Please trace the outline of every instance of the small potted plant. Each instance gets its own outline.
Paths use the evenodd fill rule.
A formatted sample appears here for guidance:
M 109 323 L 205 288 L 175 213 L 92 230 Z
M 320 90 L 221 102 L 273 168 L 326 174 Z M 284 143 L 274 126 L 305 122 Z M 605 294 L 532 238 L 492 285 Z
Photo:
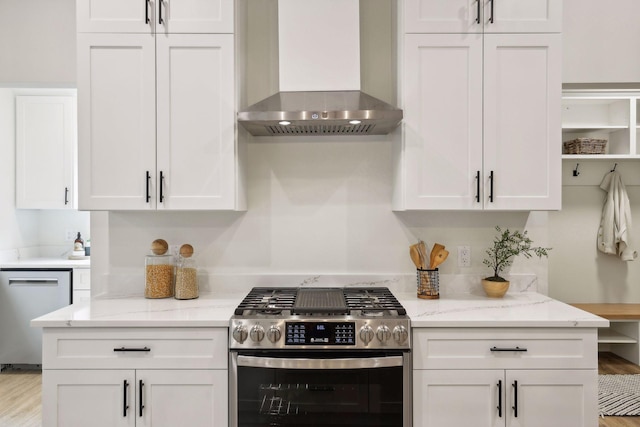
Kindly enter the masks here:
M 540 258 L 544 256 L 548 257 L 548 252 L 552 248 L 534 247 L 531 246 L 533 242 L 527 235 L 527 231 L 521 232 L 517 230 L 512 232 L 508 229 L 502 230 L 499 226 L 495 226 L 498 233 L 494 240 L 493 246 L 487 249 L 486 254 L 489 256 L 483 260 L 484 264 L 493 270 L 493 276 L 487 277 L 482 280 L 482 284 L 486 294 L 490 297 L 499 298 L 503 296 L 507 291 L 509 287 L 509 281 L 500 276 L 500 273 L 507 267 L 511 265 L 515 256 L 523 255 L 527 258 L 531 258 L 534 254 Z

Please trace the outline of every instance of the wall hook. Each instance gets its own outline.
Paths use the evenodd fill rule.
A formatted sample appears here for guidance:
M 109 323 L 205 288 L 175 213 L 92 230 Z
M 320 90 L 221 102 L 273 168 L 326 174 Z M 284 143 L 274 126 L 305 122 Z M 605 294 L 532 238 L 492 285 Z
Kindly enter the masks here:
M 580 172 L 578 171 L 579 163 L 577 163 L 575 169 L 573 171 L 573 176 L 575 177 L 579 176 Z
M 617 163 L 615 163 L 613 169 L 610 171 L 613 172 L 615 171 L 617 167 Z

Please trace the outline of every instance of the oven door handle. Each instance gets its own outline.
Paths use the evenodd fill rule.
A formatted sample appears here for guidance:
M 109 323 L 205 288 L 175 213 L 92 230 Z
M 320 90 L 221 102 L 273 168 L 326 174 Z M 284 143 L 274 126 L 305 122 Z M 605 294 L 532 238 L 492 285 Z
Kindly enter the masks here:
M 237 366 L 265 368 L 286 369 L 365 369 L 403 366 L 403 356 L 394 356 L 375 358 L 348 358 L 326 359 L 290 358 L 279 358 L 257 357 L 237 355 Z

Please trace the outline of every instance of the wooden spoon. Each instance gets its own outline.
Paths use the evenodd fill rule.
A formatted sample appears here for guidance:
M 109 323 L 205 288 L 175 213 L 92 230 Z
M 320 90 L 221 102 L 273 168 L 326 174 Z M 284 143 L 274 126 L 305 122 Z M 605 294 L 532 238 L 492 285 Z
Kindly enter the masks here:
M 445 246 L 441 244 L 437 243 L 435 243 L 431 251 L 430 256 L 430 268 L 434 268 L 435 259 L 440 251 L 441 251 L 445 250 Z
M 448 256 L 449 253 L 450 252 L 444 249 L 442 249 L 436 253 L 434 258 L 433 256 L 432 258 L 430 268 L 430 269 L 434 269 L 440 265 L 441 263 L 445 261 Z
M 420 240 L 417 245 L 419 251 L 420 257 L 420 261 L 421 269 L 425 269 L 427 268 L 426 259 L 426 247 L 424 241 Z

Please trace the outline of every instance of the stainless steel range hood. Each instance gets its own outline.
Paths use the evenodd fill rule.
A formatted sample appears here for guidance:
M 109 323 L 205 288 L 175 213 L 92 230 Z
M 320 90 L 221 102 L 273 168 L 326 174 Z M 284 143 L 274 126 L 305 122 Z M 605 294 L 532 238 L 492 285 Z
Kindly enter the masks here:
M 365 93 L 360 90 L 359 0 L 278 0 L 279 87 L 281 91 L 239 112 L 237 122 L 255 136 L 301 135 L 382 135 L 387 134 L 397 127 L 403 116 L 402 110 Z

